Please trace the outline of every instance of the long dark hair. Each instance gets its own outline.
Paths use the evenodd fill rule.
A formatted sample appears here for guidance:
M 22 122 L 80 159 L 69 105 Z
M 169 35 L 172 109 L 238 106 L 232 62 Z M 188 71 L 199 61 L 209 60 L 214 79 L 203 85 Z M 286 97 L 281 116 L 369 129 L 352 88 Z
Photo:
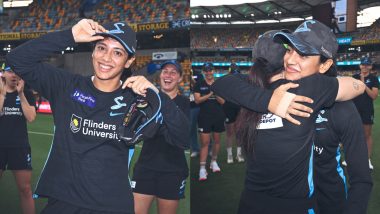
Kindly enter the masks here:
M 235 124 L 236 136 L 239 145 L 243 147 L 244 152 L 247 154 L 254 155 L 254 143 L 256 139 L 257 133 L 257 127 L 260 121 L 262 114 L 257 112 L 242 108 L 238 116 Z M 271 68 L 270 63 L 266 59 L 262 58 L 257 58 L 255 64 L 251 67 L 249 77 L 249 81 L 250 83 L 263 88 L 269 88 L 270 83 L 270 79 L 273 75 L 277 74 L 283 70 L 283 68 L 278 69 L 274 71 Z M 336 72 L 335 61 L 334 63 L 325 74 L 329 76 L 336 76 Z M 329 59 L 321 55 L 320 56 L 320 63 L 324 63 Z
M 262 114 L 254 111 L 249 110 L 245 108 L 241 108 L 235 124 L 236 136 L 238 144 L 241 146 L 246 154 L 254 154 L 254 143 L 256 138 L 257 132 L 257 126 L 261 118 Z M 275 71 L 271 70 L 271 66 L 267 60 L 263 58 L 257 58 L 254 64 L 251 68 L 249 74 L 249 83 L 264 88 L 268 88 L 270 83 L 269 84 L 269 80 L 273 75 L 277 74 L 282 71 L 282 68 Z

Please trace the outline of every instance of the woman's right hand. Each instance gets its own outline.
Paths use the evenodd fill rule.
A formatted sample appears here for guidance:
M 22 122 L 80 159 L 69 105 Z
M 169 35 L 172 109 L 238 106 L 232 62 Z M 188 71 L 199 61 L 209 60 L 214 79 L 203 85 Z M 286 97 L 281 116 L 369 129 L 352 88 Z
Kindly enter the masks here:
M 76 43 L 87 42 L 91 42 L 103 39 L 105 38 L 102 36 L 92 36 L 97 33 L 106 32 L 107 30 L 98 23 L 90 19 L 82 19 L 76 24 L 72 27 L 72 32 L 74 39 Z
M 0 95 L 1 95 L 5 96 L 6 94 L 6 85 L 5 78 L 1 76 L 0 79 Z
M 291 115 L 303 117 L 310 117 L 310 115 L 313 111 L 311 108 L 301 103 L 313 103 L 313 100 L 307 97 L 303 96 L 297 95 L 287 92 L 288 89 L 298 87 L 298 84 L 292 83 L 288 83 L 282 85 L 275 89 L 270 101 L 268 108 L 269 111 L 279 116 L 288 120 L 288 121 L 297 125 L 302 124 L 298 120 L 294 119 Z

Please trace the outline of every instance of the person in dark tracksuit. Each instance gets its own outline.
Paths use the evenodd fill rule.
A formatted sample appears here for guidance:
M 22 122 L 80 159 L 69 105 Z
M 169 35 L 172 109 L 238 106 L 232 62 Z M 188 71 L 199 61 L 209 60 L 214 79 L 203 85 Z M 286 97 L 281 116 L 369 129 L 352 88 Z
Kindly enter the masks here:
M 373 170 L 373 166 L 370 159 L 372 154 L 373 141 L 372 134 L 372 127 L 374 123 L 374 105 L 373 103 L 375 99 L 377 99 L 379 92 L 379 82 L 378 78 L 374 75 L 370 73 L 373 67 L 373 63 L 369 57 L 365 57 L 361 59 L 361 64 L 359 65 L 360 69 L 360 73 L 353 75 L 353 78 L 357 79 L 363 82 L 366 86 L 365 93 L 353 99 L 355 105 L 361 117 L 368 150 L 368 164 L 370 169 Z
M 320 74 L 328 71 L 333 64 L 333 60 L 338 48 L 335 37 L 328 27 L 315 20 L 308 20 L 303 23 L 292 33 L 273 31 L 269 31 L 259 38 L 255 44 L 253 52 L 255 61 L 251 74 L 250 83 L 245 80 L 227 76 L 216 81 L 212 88 L 215 93 L 226 99 L 234 102 L 244 107 L 238 120 L 238 137 L 247 155 L 247 169 L 244 189 L 241 196 L 238 213 L 263 214 L 281 213 L 288 214 L 313 214 L 317 212 L 314 196 L 313 169 L 313 139 L 315 134 L 314 125 L 318 110 L 330 106 L 337 100 L 346 100 L 356 96 L 364 91 L 364 85 L 352 78 L 330 78 Z M 307 105 L 314 111 L 306 110 L 311 113 L 309 118 L 294 117 L 303 125 L 298 126 L 271 113 L 262 114 L 257 112 L 252 106 L 255 100 L 249 99 L 255 93 L 253 85 L 270 88 L 275 88 L 290 81 L 300 84 L 299 87 L 290 89 L 291 92 L 311 98 L 314 102 Z M 281 43 L 273 43 L 273 37 L 277 41 Z
M 188 141 L 187 145 L 179 144 L 172 144 L 166 141 L 163 135 L 157 134 L 154 138 L 144 141 L 142 149 L 134 168 L 134 172 L 132 181 L 132 185 L 135 203 L 135 214 L 148 214 L 153 200 L 157 200 L 157 213 L 162 214 L 175 214 L 177 211 L 179 200 L 185 197 L 186 178 L 188 177 L 188 167 L 184 151 L 185 149 L 189 149 L 190 143 L 189 139 L 190 133 L 188 129 L 188 133 L 182 137 Z M 187 97 L 178 94 L 178 85 L 182 79 L 182 67 L 176 60 L 170 60 L 165 62 L 161 65 L 160 82 L 160 90 L 168 95 L 175 103 L 182 112 L 184 116 L 181 120 L 176 121 L 176 124 L 187 123 L 190 127 L 189 115 L 190 117 L 190 103 Z
M 35 100 L 31 90 L 25 88 L 25 83 L 19 76 L 14 73 L 10 67 L 6 66 L 4 72 L 0 72 L 0 180 L 5 170 L 11 170 L 14 175 L 20 198 L 21 209 L 23 214 L 35 214 L 35 205 L 32 196 L 31 184 L 32 174 L 32 158 L 27 129 L 27 122 L 31 122 L 35 120 L 36 116 Z
M 318 114 L 316 121 L 316 135 L 314 143 L 314 165 L 315 173 L 314 178 L 316 198 L 318 209 L 320 214 L 365 214 L 373 184 L 368 165 L 367 147 L 361 123 L 361 119 L 352 101 L 336 102 L 332 107 L 321 110 Z M 341 157 L 340 143 L 343 144 L 345 161 L 349 163 L 347 167 L 348 179 L 346 177 L 340 161 Z M 336 76 L 336 70 L 325 74 L 329 76 Z
M 227 163 L 230 164 L 234 162 L 232 148 L 233 144 L 233 140 L 234 142 L 236 136 L 235 123 L 237 116 L 240 110 L 240 106 L 228 101 L 225 101 L 222 107 L 226 116 L 225 122 L 225 126 L 226 132 L 225 138 L 227 154 Z M 241 145 L 237 145 L 236 148 L 236 158 L 237 162 L 245 162 L 244 157 L 242 153 Z
M 200 155 L 200 162 L 199 181 L 203 181 L 207 180 L 207 175 L 206 164 L 210 141 L 212 136 L 214 141 L 212 147 L 212 155 L 211 159 L 210 168 L 212 172 L 220 172 L 221 170 L 217 162 L 217 157 L 219 153 L 220 147 L 220 141 L 221 133 L 225 131 L 224 123 L 225 117 L 222 107 L 222 103 L 225 101 L 219 97 L 214 95 L 210 88 L 214 81 L 214 68 L 212 63 L 205 63 L 202 70 L 205 78 L 201 81 L 197 81 L 196 85 L 194 87 L 194 97 L 195 103 L 199 105 L 200 110 L 198 116 L 198 129 L 200 137 L 201 144 Z
M 123 142 L 119 140 L 118 129 L 122 125 L 125 113 L 135 99 L 137 95 L 144 96 L 148 88 L 159 94 L 161 101 L 161 112 L 164 122 L 159 129 L 167 129 L 165 137 L 167 141 L 185 145 L 188 141 L 183 138 L 189 128 L 186 124 L 178 124 L 174 122 L 183 119 L 183 114 L 166 94 L 159 92 L 157 88 L 142 76 L 134 76 L 127 78 L 122 86 L 121 77 L 124 71 L 129 68 L 135 59 L 136 34 L 126 23 L 120 22 L 106 24 L 102 26 L 90 19 L 82 19 L 70 29 L 57 32 L 49 33 L 39 38 L 29 41 L 14 49 L 6 57 L 7 62 L 20 77 L 34 89 L 49 100 L 53 113 L 55 129 L 53 143 L 35 190 L 35 197 L 48 197 L 48 202 L 42 213 L 66 214 L 75 213 L 134 213 L 134 203 L 129 178 L 129 163 L 132 150 Z M 93 76 L 83 76 L 71 73 L 42 62 L 44 58 L 82 42 L 96 42 L 92 54 Z

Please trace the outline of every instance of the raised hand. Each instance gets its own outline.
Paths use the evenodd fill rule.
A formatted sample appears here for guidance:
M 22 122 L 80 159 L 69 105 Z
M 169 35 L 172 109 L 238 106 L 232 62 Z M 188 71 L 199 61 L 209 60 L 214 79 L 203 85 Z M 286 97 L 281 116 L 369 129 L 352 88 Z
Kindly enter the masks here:
M 25 83 L 21 78 L 18 82 L 17 87 L 16 85 L 17 92 L 20 93 L 18 94 L 23 93 L 24 89 Z
M 1 76 L 0 79 L 0 95 L 4 95 L 5 97 L 6 93 L 6 83 L 5 78 Z
M 103 39 L 105 37 L 99 36 L 92 36 L 97 33 L 106 32 L 106 29 L 96 22 L 90 19 L 82 19 L 76 24 L 72 27 L 72 31 L 74 39 L 76 43 L 87 42 L 91 42 Z

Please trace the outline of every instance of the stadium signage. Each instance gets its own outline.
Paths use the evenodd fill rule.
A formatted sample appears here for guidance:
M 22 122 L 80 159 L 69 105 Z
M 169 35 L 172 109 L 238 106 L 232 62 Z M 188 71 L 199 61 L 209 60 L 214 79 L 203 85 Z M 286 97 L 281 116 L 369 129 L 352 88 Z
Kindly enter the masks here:
M 190 20 L 188 19 L 180 19 L 182 20 L 178 20 L 170 22 L 170 27 L 174 29 L 177 28 L 183 28 L 190 27 Z
M 229 62 L 213 62 L 213 64 L 214 66 L 227 67 L 231 65 L 231 63 Z M 251 66 L 254 64 L 251 62 L 237 62 L 236 65 L 239 66 Z M 192 66 L 203 66 L 204 62 L 192 62 Z
M 42 32 L 24 33 L 17 32 L 15 33 L 1 33 L 0 36 L 0 40 L 3 41 L 19 40 L 28 39 L 32 39 L 37 38 L 47 33 L 48 32 Z
M 169 22 L 158 22 L 160 23 L 155 23 L 139 24 L 138 27 L 138 32 L 143 31 L 160 30 L 169 29 Z
M 356 65 L 360 65 L 360 61 L 339 61 L 341 62 L 337 62 L 338 67 L 339 66 L 343 66 Z
M 0 40 L 4 41 L 15 40 L 20 40 L 20 33 L 1 33 L 0 36 Z
M 32 33 L 21 33 L 20 35 L 20 39 L 32 39 L 37 38 L 47 33 L 45 32 L 34 32 Z
M 152 60 L 170 60 L 177 59 L 177 52 L 175 51 L 173 52 L 153 52 L 152 55 Z
M 345 37 L 341 38 L 337 38 L 337 41 L 339 45 L 344 44 L 351 44 L 352 40 L 352 37 Z

